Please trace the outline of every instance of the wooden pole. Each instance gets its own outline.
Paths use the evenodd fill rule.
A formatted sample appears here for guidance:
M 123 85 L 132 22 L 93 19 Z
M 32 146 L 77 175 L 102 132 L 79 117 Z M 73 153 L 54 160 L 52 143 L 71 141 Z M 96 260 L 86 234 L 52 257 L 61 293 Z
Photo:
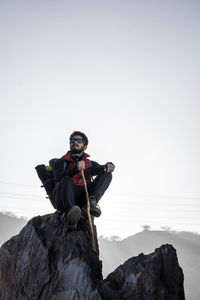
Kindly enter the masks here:
M 86 196 L 87 202 L 87 211 L 89 222 L 90 229 L 92 240 L 92 249 L 96 252 L 97 252 L 95 244 L 94 231 L 93 227 L 93 223 L 90 212 L 90 203 L 88 191 L 86 182 L 85 178 L 84 171 L 85 170 L 81 169 L 81 173 L 84 184 Z

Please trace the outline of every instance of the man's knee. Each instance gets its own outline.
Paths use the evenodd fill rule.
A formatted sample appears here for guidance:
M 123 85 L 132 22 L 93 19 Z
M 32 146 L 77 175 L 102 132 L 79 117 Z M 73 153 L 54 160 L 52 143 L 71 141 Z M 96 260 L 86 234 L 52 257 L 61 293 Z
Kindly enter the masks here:
M 106 172 L 102 173 L 96 177 L 94 181 L 96 182 L 94 183 L 106 183 L 110 184 L 110 183 L 112 179 L 112 173 L 110 172 Z

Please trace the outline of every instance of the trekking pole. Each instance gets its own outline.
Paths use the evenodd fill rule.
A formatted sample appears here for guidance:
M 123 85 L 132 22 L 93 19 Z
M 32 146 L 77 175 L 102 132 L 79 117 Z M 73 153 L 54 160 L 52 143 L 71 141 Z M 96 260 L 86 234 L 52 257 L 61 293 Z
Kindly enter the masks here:
M 91 235 L 92 237 L 92 248 L 96 253 L 97 251 L 96 252 L 95 240 L 94 235 L 93 224 L 90 212 L 90 203 L 88 191 L 86 182 L 85 178 L 84 171 L 85 170 L 81 169 L 81 173 L 84 184 L 86 196 L 87 202 L 87 211 L 89 222 Z

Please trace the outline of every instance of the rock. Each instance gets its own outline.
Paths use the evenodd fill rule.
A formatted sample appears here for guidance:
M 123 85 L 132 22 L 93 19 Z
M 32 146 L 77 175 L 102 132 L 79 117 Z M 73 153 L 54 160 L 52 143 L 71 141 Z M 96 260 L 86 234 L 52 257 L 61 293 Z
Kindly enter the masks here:
M 113 272 L 104 280 L 102 277 L 102 265 L 98 255 L 98 244 L 96 239 L 97 252 L 93 251 L 91 245 L 89 224 L 88 224 L 86 212 L 83 212 L 82 218 L 79 222 L 77 231 L 68 232 L 65 215 L 61 212 L 44 216 L 39 216 L 31 219 L 18 235 L 13 237 L 0 248 L 0 299 L 5 300 L 74 300 L 115 300 L 119 299 L 148 300 L 184 300 L 183 277 L 182 269 L 179 267 L 175 249 L 170 245 L 165 245 L 158 249 L 153 253 L 148 255 L 141 254 L 137 257 L 131 258 Z
M 104 300 L 113 299 L 118 300 L 118 299 L 151 300 L 184 300 L 183 277 L 182 269 L 179 267 L 176 252 L 172 245 L 163 245 L 153 253 L 148 255 L 141 254 L 137 257 L 134 257 L 128 260 L 122 265 L 118 267 L 115 271 L 108 275 L 106 279 L 100 284 L 99 289 L 101 295 Z
M 0 254 L 0 288 L 1 294 L 0 299 L 20 299 L 18 300 L 27 299 L 79 299 L 80 296 L 83 299 L 93 299 L 101 299 L 97 290 L 98 282 L 102 280 L 102 266 L 97 254 L 91 250 L 87 221 L 80 220 L 79 231 L 67 233 L 66 219 L 64 214 L 54 214 L 41 217 L 39 216 L 29 221 L 27 225 L 22 230 L 19 235 L 12 238 L 1 247 Z

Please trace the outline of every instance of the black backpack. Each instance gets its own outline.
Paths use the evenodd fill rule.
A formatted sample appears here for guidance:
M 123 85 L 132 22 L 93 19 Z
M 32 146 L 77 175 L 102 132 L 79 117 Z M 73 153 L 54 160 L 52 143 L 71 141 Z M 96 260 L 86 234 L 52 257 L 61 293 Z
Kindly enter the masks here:
M 53 191 L 55 187 L 55 184 L 53 175 L 52 171 L 47 171 L 46 166 L 43 164 L 39 165 L 38 164 L 35 168 L 39 178 L 41 180 L 42 184 L 41 188 L 42 187 L 44 187 L 50 201 L 54 208 L 57 209 L 55 205 L 55 202 L 52 196 Z

